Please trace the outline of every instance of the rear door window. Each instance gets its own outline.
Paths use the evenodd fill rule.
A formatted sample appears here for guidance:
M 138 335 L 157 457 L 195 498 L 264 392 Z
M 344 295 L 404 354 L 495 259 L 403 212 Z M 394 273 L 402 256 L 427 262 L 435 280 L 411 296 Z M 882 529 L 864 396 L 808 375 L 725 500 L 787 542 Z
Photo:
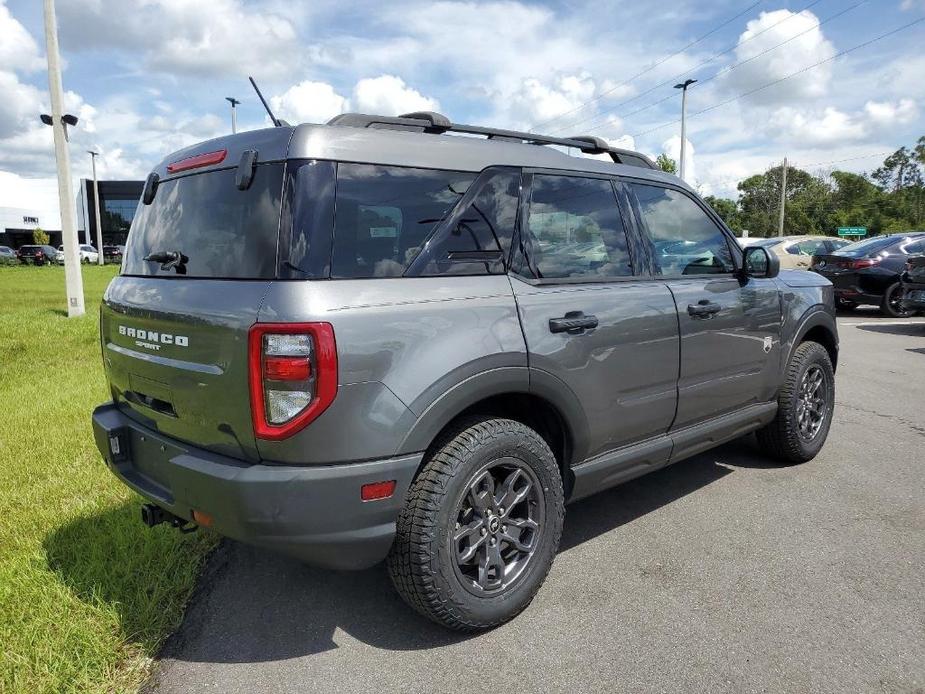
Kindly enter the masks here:
M 153 202 L 149 205 L 140 204 L 134 218 L 125 249 L 122 275 L 173 276 L 178 274 L 198 278 L 267 279 L 276 277 L 277 246 L 284 165 L 280 163 L 257 165 L 251 185 L 247 190 L 239 190 L 235 184 L 235 169 L 218 170 L 165 180 L 159 184 Z M 180 252 L 188 260 L 180 265 L 164 268 L 161 262 L 143 260 L 149 254 Z
M 643 227 L 651 242 L 655 261 L 662 274 L 668 276 L 731 273 L 736 269 L 726 236 L 695 201 L 680 191 L 655 185 L 630 183 L 629 188 L 635 193 Z
M 543 174 L 535 174 L 532 182 L 529 212 L 526 222 L 522 227 L 531 267 L 518 267 L 519 274 L 531 274 L 538 278 L 586 278 L 590 280 L 631 276 L 633 272 L 626 233 L 611 180 L 603 179 Z
M 452 211 L 477 176 L 473 173 L 373 165 L 340 163 L 337 168 L 335 228 L 332 267 L 332 277 L 340 278 L 400 277 L 420 252 L 431 233 Z

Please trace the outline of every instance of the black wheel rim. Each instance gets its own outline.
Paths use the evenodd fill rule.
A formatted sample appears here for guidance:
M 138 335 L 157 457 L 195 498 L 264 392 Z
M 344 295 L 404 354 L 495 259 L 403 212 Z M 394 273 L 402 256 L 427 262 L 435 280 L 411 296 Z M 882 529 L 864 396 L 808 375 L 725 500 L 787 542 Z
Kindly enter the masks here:
M 797 421 L 800 437 L 807 441 L 814 440 L 821 430 L 828 412 L 828 390 L 826 373 L 817 365 L 812 365 L 805 372 L 800 382 L 797 403 Z
M 538 548 L 544 528 L 545 507 L 543 490 L 534 472 L 521 460 L 514 458 L 499 458 L 483 466 L 470 477 L 456 508 L 455 521 L 450 533 L 450 545 L 453 550 L 454 567 L 458 578 L 469 591 L 479 596 L 495 595 L 511 588 L 524 574 Z
M 901 287 L 896 287 L 891 292 L 888 298 L 888 302 L 891 310 L 894 314 L 901 316 L 906 314 L 902 306 L 902 301 L 903 291 Z

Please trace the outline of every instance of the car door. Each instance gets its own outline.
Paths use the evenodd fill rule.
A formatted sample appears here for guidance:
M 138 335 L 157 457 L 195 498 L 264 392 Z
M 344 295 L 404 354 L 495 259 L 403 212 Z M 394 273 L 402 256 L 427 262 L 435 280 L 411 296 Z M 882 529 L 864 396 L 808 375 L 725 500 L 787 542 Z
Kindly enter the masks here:
M 618 203 L 613 182 L 609 178 L 560 173 L 527 171 L 525 175 L 521 217 L 512 265 L 511 280 L 527 345 L 532 387 L 548 384 L 571 393 L 587 426 L 587 435 L 575 442 L 575 462 L 666 433 L 676 409 L 679 345 L 676 311 L 669 288 L 645 273 L 642 252 L 626 227 L 624 213 Z M 668 448 L 659 447 L 650 464 L 667 462 Z
M 647 240 L 653 271 L 660 274 L 675 299 L 680 333 L 680 366 L 677 413 L 672 430 L 683 428 L 774 398 L 777 390 L 780 364 L 781 304 L 776 282 L 772 279 L 745 278 L 736 271 L 741 259 L 740 250 L 733 248 L 734 240 L 695 197 L 682 189 L 641 181 L 629 181 L 627 185 L 643 237 Z

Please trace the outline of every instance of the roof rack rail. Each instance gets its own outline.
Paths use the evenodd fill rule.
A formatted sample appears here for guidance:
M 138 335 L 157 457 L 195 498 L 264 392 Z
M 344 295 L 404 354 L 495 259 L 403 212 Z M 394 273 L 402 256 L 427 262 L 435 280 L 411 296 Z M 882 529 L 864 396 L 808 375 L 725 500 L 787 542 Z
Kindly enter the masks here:
M 328 121 L 327 125 L 366 128 L 408 130 L 433 134 L 458 133 L 484 136 L 490 139 L 538 145 L 556 145 L 578 149 L 585 154 L 609 154 L 613 162 L 646 168 L 657 169 L 656 164 L 643 154 L 630 150 L 612 147 L 602 138 L 590 135 L 580 135 L 564 138 L 526 132 L 453 123 L 443 114 L 427 111 L 421 111 L 404 114 L 394 117 L 353 113 L 340 114 Z

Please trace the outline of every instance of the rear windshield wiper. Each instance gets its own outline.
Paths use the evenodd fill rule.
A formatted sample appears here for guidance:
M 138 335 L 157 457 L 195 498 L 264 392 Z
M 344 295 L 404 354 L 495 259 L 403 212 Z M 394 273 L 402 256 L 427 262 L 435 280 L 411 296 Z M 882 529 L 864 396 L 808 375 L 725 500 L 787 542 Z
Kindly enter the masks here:
M 179 251 L 159 251 L 147 255 L 143 258 L 146 261 L 159 263 L 161 271 L 168 271 L 173 268 L 177 274 L 186 275 L 186 265 L 189 261 L 188 257 Z

